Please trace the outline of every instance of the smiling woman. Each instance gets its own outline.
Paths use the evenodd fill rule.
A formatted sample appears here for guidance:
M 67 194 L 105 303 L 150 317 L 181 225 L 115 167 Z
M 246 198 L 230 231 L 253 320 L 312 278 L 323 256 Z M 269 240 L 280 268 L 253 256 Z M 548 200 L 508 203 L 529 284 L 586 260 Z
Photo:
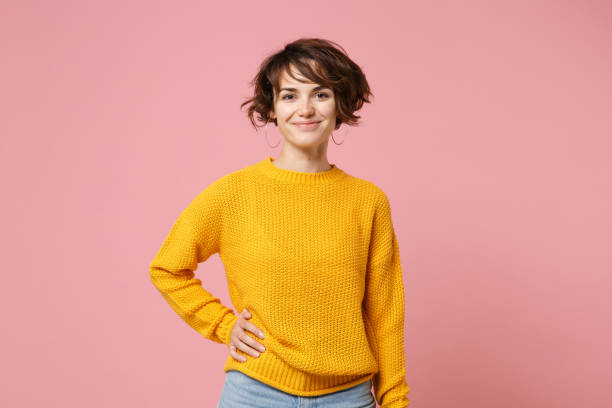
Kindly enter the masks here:
M 223 176 L 202 190 L 181 213 L 150 266 L 151 280 L 178 315 L 206 338 L 227 346 L 226 380 L 218 406 L 236 408 L 306 406 L 375 408 L 376 399 L 382 408 L 402 408 L 408 405 L 404 347 L 404 293 L 398 241 L 394 231 L 388 197 L 376 184 L 353 176 L 327 160 L 328 137 L 342 125 L 357 125 L 359 117 L 354 114 L 372 94 L 362 70 L 334 42 L 309 38 L 292 42 L 263 62 L 254 80 L 255 95 L 242 105 L 249 104 L 248 115 L 256 129 L 255 113 L 263 124 L 275 123 L 285 142 L 278 158 L 268 157 Z M 201 286 L 194 273 L 196 266 L 218 252 L 224 266 L 231 301 L 238 314 Z

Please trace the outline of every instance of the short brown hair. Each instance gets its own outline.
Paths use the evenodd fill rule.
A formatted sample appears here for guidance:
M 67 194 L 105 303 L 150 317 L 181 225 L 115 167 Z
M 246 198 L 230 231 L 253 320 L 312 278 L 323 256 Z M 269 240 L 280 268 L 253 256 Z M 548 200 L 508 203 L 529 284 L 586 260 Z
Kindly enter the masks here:
M 248 113 L 251 122 L 257 131 L 258 126 L 253 115 L 258 114 L 258 120 L 264 123 L 260 127 L 271 121 L 269 113 L 274 110 L 274 96 L 279 93 L 281 75 L 285 71 L 296 80 L 289 67 L 294 66 L 302 75 L 311 81 L 328 87 L 333 90 L 336 103 L 336 120 L 335 129 L 339 128 L 342 122 L 348 125 L 356 125 L 361 117 L 353 114 L 363 106 L 364 102 L 370 103 L 369 96 L 373 95 L 365 76 L 359 66 L 348 57 L 346 51 L 339 45 L 332 41 L 316 38 L 301 38 L 285 45 L 283 50 L 267 57 L 260 65 L 259 70 L 250 83 L 254 88 L 254 96 L 248 99 L 240 105 L 241 109 L 245 105 L 249 104 Z M 277 125 L 276 118 L 273 122 Z

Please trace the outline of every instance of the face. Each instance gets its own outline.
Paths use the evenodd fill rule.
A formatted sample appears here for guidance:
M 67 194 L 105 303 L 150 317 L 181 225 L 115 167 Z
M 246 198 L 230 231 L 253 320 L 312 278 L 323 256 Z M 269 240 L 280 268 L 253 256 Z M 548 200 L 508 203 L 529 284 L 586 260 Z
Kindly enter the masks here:
M 336 116 L 334 93 L 332 89 L 321 86 L 308 80 L 298 72 L 294 70 L 294 75 L 305 83 L 297 81 L 284 72 L 280 79 L 280 93 L 274 97 L 274 111 L 270 115 L 272 119 L 276 118 L 279 129 L 286 141 L 297 147 L 315 147 L 323 143 L 327 143 L 335 126 Z

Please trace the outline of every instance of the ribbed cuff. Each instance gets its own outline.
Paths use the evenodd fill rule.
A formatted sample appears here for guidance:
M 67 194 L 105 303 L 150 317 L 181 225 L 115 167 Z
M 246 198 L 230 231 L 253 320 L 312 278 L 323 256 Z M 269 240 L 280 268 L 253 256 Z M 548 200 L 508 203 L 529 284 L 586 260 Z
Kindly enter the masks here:
M 238 316 L 233 313 L 227 313 L 223 318 L 217 327 L 216 334 L 219 339 L 229 348 L 229 345 L 231 337 L 231 331 L 235 323 L 238 319 Z

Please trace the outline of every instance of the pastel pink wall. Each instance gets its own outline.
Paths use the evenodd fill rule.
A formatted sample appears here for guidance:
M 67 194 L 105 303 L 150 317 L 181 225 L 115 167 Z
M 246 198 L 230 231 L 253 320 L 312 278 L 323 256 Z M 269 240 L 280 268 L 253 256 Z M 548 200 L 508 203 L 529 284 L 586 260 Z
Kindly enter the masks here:
M 224 381 L 225 346 L 205 340 L 178 318 L 149 281 L 148 265 L 181 209 L 203 188 L 220 176 L 277 153 L 252 128 L 239 104 L 252 92 L 248 84 L 263 57 L 301 36 L 318 36 L 339 42 L 366 73 L 375 95 L 373 104 L 364 106 L 361 126 L 351 129 L 342 147 L 330 142 L 328 158 L 346 171 L 379 184 L 390 196 L 406 280 L 406 357 L 411 406 L 421 408 L 610 407 L 612 273 L 612 5 L 606 1 L 557 1 L 285 2 L 123 1 L 13 1 L 0 5 L 1 89 L 3 270 L 0 407 L 215 407 Z M 221 262 L 216 255 L 196 271 L 208 289 L 231 306 Z

